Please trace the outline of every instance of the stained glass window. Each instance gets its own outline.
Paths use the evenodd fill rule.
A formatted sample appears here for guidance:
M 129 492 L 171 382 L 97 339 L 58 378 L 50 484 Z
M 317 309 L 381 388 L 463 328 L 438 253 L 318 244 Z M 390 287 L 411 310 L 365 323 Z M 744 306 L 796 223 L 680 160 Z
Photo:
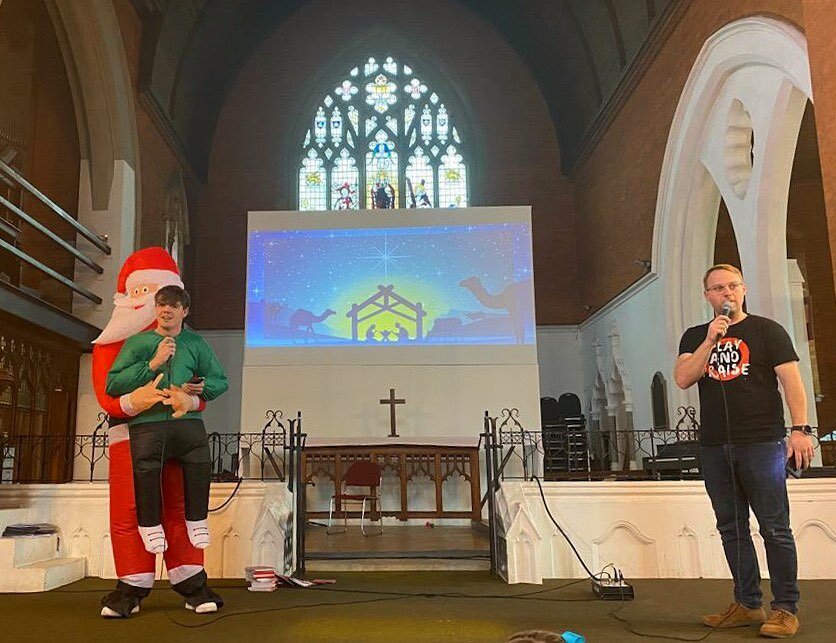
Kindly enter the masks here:
M 339 79 L 316 107 L 305 133 L 298 168 L 298 206 L 300 210 L 355 210 L 363 208 L 395 208 L 466 207 L 468 203 L 467 161 L 463 142 L 448 107 L 427 81 L 410 66 L 388 56 L 379 59 L 371 57 L 364 63 L 351 69 L 344 78 Z

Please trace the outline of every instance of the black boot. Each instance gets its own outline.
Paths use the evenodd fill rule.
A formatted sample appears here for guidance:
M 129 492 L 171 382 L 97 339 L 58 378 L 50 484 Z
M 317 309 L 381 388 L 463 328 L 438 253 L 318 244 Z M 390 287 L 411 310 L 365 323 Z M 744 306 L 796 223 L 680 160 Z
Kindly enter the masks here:
M 151 589 L 133 586 L 119 580 L 116 589 L 105 596 L 101 600 L 102 609 L 101 616 L 108 618 L 126 618 L 139 611 L 140 601 L 150 593 Z
M 207 576 L 204 569 L 196 574 L 179 583 L 172 585 L 172 588 L 185 598 L 185 608 L 200 613 L 207 613 L 214 612 L 221 608 L 224 604 L 222 598 L 207 586 Z

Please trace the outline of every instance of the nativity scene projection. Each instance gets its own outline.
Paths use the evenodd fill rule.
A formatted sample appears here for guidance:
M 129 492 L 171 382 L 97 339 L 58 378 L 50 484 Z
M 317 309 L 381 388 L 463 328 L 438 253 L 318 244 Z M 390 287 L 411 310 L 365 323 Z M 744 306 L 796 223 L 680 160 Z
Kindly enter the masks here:
M 248 248 L 246 348 L 390 347 L 534 345 L 535 335 L 530 222 L 510 221 L 500 222 L 387 227 L 264 230 L 250 229 Z

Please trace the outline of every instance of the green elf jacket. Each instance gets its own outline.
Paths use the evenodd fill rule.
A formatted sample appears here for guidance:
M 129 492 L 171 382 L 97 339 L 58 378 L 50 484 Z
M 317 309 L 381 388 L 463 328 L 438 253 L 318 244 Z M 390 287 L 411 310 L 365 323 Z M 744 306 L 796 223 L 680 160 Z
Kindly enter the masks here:
M 154 329 L 128 337 L 107 376 L 106 391 L 110 396 L 116 397 L 129 393 L 153 380 L 160 373 L 164 373 L 158 388 L 163 389 L 173 385 L 181 386 L 195 376 L 204 377 L 204 388 L 201 397 L 208 401 L 220 396 L 228 389 L 228 382 L 222 366 L 207 342 L 196 333 L 184 326 L 181 332 L 175 337 L 177 350 L 170 360 L 155 371 L 148 366 L 163 338 Z M 172 419 L 172 407 L 159 403 L 128 420 L 129 426 Z M 198 411 L 190 411 L 178 419 L 200 419 L 202 414 Z

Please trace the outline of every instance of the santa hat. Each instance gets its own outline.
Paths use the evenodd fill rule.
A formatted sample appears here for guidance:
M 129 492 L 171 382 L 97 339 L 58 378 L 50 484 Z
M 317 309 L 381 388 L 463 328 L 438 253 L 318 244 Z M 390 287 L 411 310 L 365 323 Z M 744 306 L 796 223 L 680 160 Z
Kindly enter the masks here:
M 167 250 L 161 247 L 149 247 L 137 251 L 129 256 L 122 267 L 118 276 L 117 287 L 117 292 L 124 294 L 136 285 L 151 283 L 161 286 L 174 285 L 185 287 L 179 275 L 179 270 L 174 260 Z

